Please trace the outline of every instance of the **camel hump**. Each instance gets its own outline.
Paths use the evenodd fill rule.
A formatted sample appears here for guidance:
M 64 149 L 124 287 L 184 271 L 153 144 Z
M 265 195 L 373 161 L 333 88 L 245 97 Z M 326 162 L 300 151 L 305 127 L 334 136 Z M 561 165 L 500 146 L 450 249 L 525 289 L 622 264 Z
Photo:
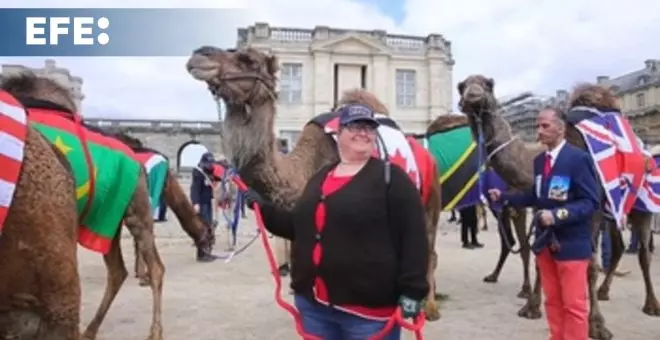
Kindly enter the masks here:
M 3 226 L 13 199 L 23 163 L 25 142 L 27 136 L 26 111 L 19 101 L 9 93 L 0 89 L 0 235 L 2 232 Z

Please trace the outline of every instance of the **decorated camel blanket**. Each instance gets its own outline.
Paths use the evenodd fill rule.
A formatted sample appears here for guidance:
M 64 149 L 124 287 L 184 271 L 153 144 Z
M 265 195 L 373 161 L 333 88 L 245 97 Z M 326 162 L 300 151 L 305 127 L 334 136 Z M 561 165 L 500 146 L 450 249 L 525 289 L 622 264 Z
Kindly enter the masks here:
M 82 216 L 79 234 L 79 243 L 84 247 L 96 252 L 105 254 L 110 250 L 111 242 L 120 227 L 125 212 L 137 187 L 141 170 L 140 165 L 131 149 L 120 141 L 84 127 L 74 122 L 70 113 L 43 107 L 35 107 L 26 105 L 30 124 L 40 132 L 64 154 L 71 165 L 75 182 L 78 211 Z M 91 165 L 87 162 L 85 154 L 85 143 L 91 157 Z M 90 185 L 93 178 L 93 187 Z
M 2 233 L 3 227 L 11 205 L 19 178 L 24 156 L 24 149 L 27 132 L 26 121 L 26 114 L 24 108 L 15 98 L 5 91 L 0 90 L 0 236 Z
M 169 165 L 168 159 L 158 152 L 146 149 L 141 149 L 139 150 L 135 150 L 135 157 L 140 163 L 146 171 L 149 196 L 152 209 L 152 214 L 157 214 L 160 204 L 161 197 L 162 197 L 168 175 Z
M 459 209 L 474 205 L 480 202 L 482 194 L 486 194 L 487 190 L 491 188 L 498 188 L 506 191 L 506 184 L 493 170 L 484 168 L 484 162 L 479 163 L 477 146 L 470 129 L 466 124 L 449 129 L 418 137 L 419 141 L 429 150 L 440 170 L 440 176 L 439 180 L 442 192 L 443 210 L 448 211 L 454 209 Z M 481 190 L 478 184 L 481 177 Z M 482 167 L 480 173 L 479 169 L 480 163 Z M 492 207 L 499 211 L 499 207 Z
M 660 171 L 654 158 L 634 132 L 629 121 L 619 111 L 611 111 L 605 112 L 589 107 L 574 107 L 568 113 L 568 122 L 577 128 L 582 135 L 594 163 L 601 184 L 605 191 L 607 211 L 617 223 L 620 228 L 624 228 L 623 219 L 632 209 L 656 213 L 660 213 Z
M 394 120 L 384 115 L 378 114 L 374 116 L 379 123 L 378 133 L 381 137 L 374 152 L 374 157 L 378 157 L 384 159 L 389 158 L 392 164 L 395 164 L 405 171 L 421 192 L 424 193 L 422 182 L 426 180 L 423 176 L 431 171 L 428 167 L 433 165 L 417 162 L 424 157 L 419 152 L 426 152 L 421 148 L 416 148 L 414 144 L 410 144 L 409 140 Z M 336 136 L 339 126 L 339 114 L 334 112 L 317 115 L 310 123 L 316 124 L 324 128 L 325 132 L 330 135 L 336 140 Z

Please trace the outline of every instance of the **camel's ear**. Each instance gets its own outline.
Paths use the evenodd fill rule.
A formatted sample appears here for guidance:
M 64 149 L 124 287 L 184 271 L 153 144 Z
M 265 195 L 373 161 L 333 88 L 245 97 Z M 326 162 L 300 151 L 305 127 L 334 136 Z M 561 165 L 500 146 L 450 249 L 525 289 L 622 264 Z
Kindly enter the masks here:
M 487 85 L 490 90 L 490 92 L 492 92 L 494 91 L 494 87 L 495 83 L 493 78 L 487 78 Z
M 466 82 L 462 81 L 458 83 L 457 88 L 457 89 L 459 93 L 459 95 L 462 95 L 465 89 L 465 83 Z
M 269 74 L 273 76 L 276 74 L 279 69 L 279 64 L 278 60 L 276 56 L 269 56 L 266 61 Z

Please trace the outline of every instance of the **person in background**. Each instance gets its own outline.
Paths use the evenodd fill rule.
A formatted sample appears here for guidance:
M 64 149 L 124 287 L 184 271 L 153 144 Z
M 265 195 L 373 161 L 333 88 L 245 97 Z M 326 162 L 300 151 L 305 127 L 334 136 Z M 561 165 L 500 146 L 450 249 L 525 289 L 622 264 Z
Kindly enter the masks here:
M 167 211 L 167 205 L 165 201 L 165 196 L 163 193 L 160 198 L 157 220 L 159 222 L 167 222 L 167 217 L 166 219 Z
M 537 240 L 541 239 L 535 251 L 543 291 L 545 295 L 545 306 L 551 339 L 589 340 L 587 292 L 587 268 L 593 252 L 591 236 L 592 217 L 599 207 L 598 184 L 594 166 L 588 153 L 566 142 L 564 138 L 565 130 L 565 123 L 560 109 L 550 108 L 541 111 L 537 119 L 537 130 L 540 142 L 548 149 L 534 159 L 534 180 L 532 190 L 521 194 L 502 193 L 497 189 L 490 189 L 489 194 L 494 202 L 502 200 L 505 204 L 520 207 L 534 206 L 539 210 L 535 216 L 537 227 L 535 231 Z
M 454 222 L 458 219 L 456 217 L 456 212 L 453 208 L 450 212 L 451 214 L 450 218 L 446 221 L 448 222 Z
M 476 205 L 472 205 L 459 209 L 461 229 L 461 239 L 463 248 L 468 249 L 482 248 L 483 244 L 479 243 L 477 237 L 478 229 L 478 225 L 477 210 Z
M 377 135 L 378 124 L 371 109 L 364 105 L 351 104 L 339 108 L 339 128 L 337 134 L 338 161 L 322 168 L 308 181 L 292 211 L 288 211 L 262 198 L 254 191 L 247 191 L 246 198 L 249 208 L 256 202 L 260 205 L 266 228 L 275 235 L 292 240 L 294 262 L 291 273 L 295 304 L 301 315 L 304 331 L 324 339 L 367 339 L 381 331 L 399 306 L 406 318 L 417 316 L 420 311 L 422 301 L 430 289 L 426 278 L 429 247 L 426 234 L 426 218 L 420 194 L 408 175 L 397 165 L 388 166 L 383 160 L 372 157 Z M 402 330 L 396 325 L 384 340 L 400 339 Z
M 190 189 L 190 197 L 195 211 L 205 222 L 209 232 L 213 232 L 213 214 L 214 210 L 213 203 L 213 170 L 214 158 L 212 153 L 207 152 L 202 155 L 198 164 L 192 171 L 192 181 Z M 216 258 L 198 246 L 197 251 L 197 262 L 211 262 Z

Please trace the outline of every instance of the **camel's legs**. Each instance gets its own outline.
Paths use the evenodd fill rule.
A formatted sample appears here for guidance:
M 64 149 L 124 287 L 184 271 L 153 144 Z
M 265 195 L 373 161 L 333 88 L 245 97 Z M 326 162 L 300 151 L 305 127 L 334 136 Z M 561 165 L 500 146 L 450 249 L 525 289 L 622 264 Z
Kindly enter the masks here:
M 599 300 L 604 301 L 609 300 L 609 294 L 614 275 L 613 275 L 622 257 L 625 246 L 623 241 L 622 234 L 615 224 L 606 221 L 606 232 L 609 232 L 611 243 L 611 255 L 610 266 L 607 270 L 605 278 L 597 292 L 597 296 Z
M 526 304 L 518 311 L 518 316 L 523 318 L 532 319 L 539 319 L 542 315 L 540 307 L 541 305 L 541 280 L 539 271 L 538 266 L 535 265 L 535 280 L 533 288 L 532 293 L 528 296 Z
M 135 258 L 134 271 L 135 269 L 135 277 L 138 278 L 140 286 L 149 286 L 150 284 L 149 276 L 147 270 L 146 265 L 144 261 L 141 253 L 138 246 L 137 240 L 134 237 L 133 241 Z
M 144 174 L 142 174 L 131 203 L 129 206 L 125 215 L 125 224 L 138 244 L 138 250 L 142 256 L 146 264 L 152 292 L 153 298 L 152 323 L 150 333 L 149 340 L 162 340 L 162 325 L 161 321 L 162 311 L 162 288 L 164 272 L 164 266 L 156 248 L 154 231 L 148 194 Z
M 429 291 L 426 298 L 426 302 L 424 306 L 426 317 L 429 321 L 434 321 L 439 319 L 440 315 L 435 296 L 436 296 L 436 290 L 435 271 L 437 267 L 437 254 L 435 249 L 435 245 L 437 230 L 437 223 L 434 223 L 433 219 L 429 218 L 427 221 L 427 233 L 429 249 L 429 258 L 427 274 L 427 280 L 429 284 Z
M 587 273 L 588 281 L 588 287 L 590 308 L 589 315 L 589 335 L 591 339 L 606 340 L 610 340 L 613 336 L 605 324 L 605 320 L 600 310 L 596 287 L 599 274 L 599 268 L 596 251 L 594 251 L 590 260 Z M 595 249 L 597 249 L 601 223 L 611 223 L 606 220 L 604 220 L 602 212 L 597 212 L 592 219 L 591 234 L 591 241 Z
M 30 339 L 41 340 L 64 340 L 79 339 L 79 318 L 81 297 L 80 292 L 80 281 L 77 268 L 76 251 L 72 251 L 73 259 L 67 262 L 67 266 L 62 263 L 58 266 L 40 266 L 41 270 L 38 274 L 41 278 L 40 282 L 50 282 L 40 286 L 41 292 L 41 306 L 36 307 L 41 310 L 41 321 L 35 337 Z M 50 280 L 55 277 L 68 278 L 68 280 Z M 63 292 L 66 292 L 66 299 L 63 299 Z M 44 257 L 44 259 L 48 259 L 52 257 Z
M 82 338 L 86 340 L 91 340 L 96 338 L 99 329 L 111 305 L 128 275 L 123 258 L 121 248 L 120 241 L 121 231 L 118 231 L 117 235 L 113 238 L 110 250 L 103 258 L 107 270 L 106 287 L 103 298 L 99 306 L 95 315 L 84 332 Z
M 484 282 L 493 283 L 497 282 L 501 271 L 505 262 L 509 255 L 511 250 L 508 246 L 509 244 L 513 246 L 515 244 L 515 240 L 513 235 L 511 231 L 511 222 L 509 213 L 508 209 L 503 209 L 501 213 L 502 214 L 501 218 L 498 218 L 498 234 L 500 238 L 500 255 L 497 262 L 496 266 L 492 273 L 487 276 L 483 279 Z M 501 222 L 505 225 L 500 225 Z
M 645 314 L 653 316 L 660 316 L 660 305 L 655 294 L 650 274 L 650 267 L 651 261 L 649 245 L 651 233 L 652 214 L 633 210 L 629 216 L 632 224 L 639 236 L 640 242 L 640 246 L 638 254 L 638 260 L 643 276 L 646 293 L 646 299 L 642 310 Z
M 523 283 L 520 291 L 517 296 L 521 298 L 528 298 L 531 293 L 530 275 L 529 270 L 530 252 L 530 248 L 527 237 L 526 222 L 526 213 L 524 209 L 518 209 L 515 214 L 511 214 L 510 208 L 505 208 L 502 212 L 502 220 L 505 225 L 501 229 L 498 223 L 498 230 L 500 238 L 500 243 L 501 247 L 500 254 L 496 267 L 492 273 L 484 278 L 484 282 L 488 282 L 493 283 L 497 281 L 504 264 L 510 253 L 509 245 L 515 247 L 515 240 L 511 231 L 512 227 L 511 221 L 513 220 L 513 226 L 518 240 L 520 244 L 520 254 L 523 265 Z M 505 231 L 504 235 L 501 230 Z

